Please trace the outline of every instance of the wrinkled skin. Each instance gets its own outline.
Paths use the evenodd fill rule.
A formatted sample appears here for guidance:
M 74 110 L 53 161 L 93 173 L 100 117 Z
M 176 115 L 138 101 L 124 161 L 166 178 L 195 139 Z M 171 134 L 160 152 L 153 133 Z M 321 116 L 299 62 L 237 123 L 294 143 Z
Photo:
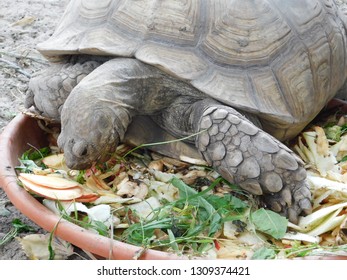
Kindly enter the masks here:
M 151 67 L 131 59 L 116 59 L 105 63 L 96 69 L 77 86 L 73 90 L 67 99 L 61 112 L 62 131 L 58 139 L 58 144 L 64 151 L 68 167 L 75 169 L 84 169 L 96 162 L 102 162 L 109 158 L 115 150 L 118 144 L 123 138 L 127 128 L 135 114 L 156 115 L 175 100 L 177 95 L 172 92 L 179 86 L 183 94 L 190 92 L 186 101 L 190 103 L 194 96 L 198 96 L 199 92 L 184 83 L 179 82 Z M 129 69 L 133 69 L 132 75 L 137 76 L 136 79 L 129 77 Z M 85 102 L 79 102 L 83 100 L 93 100 L 92 104 Z M 159 86 L 153 84 L 164 84 Z M 52 98 L 48 98 L 50 103 Z M 101 75 L 103 79 L 99 80 Z
M 63 116 L 62 121 L 65 125 L 58 138 L 58 144 L 64 151 L 66 161 L 69 167 L 73 169 L 80 169 L 80 170 L 89 168 L 94 163 L 107 161 L 115 150 L 120 140 L 117 132 L 115 129 L 114 119 L 104 110 L 91 115 L 81 114 L 84 112 L 80 111 L 76 112 L 76 117 L 81 116 L 86 125 L 75 126 L 74 121 Z M 91 132 L 87 135 L 84 133 L 87 128 Z
M 201 131 L 196 137 L 191 139 L 208 163 L 230 182 L 238 184 L 244 189 L 253 194 L 262 196 L 265 203 L 272 209 L 288 217 L 292 222 L 296 223 L 300 214 L 306 214 L 311 211 L 310 194 L 306 180 L 306 172 L 300 159 L 284 145 L 261 129 L 261 123 L 255 116 L 251 117 L 252 122 L 239 112 L 210 98 L 190 85 L 171 77 L 157 69 L 134 59 L 124 59 L 118 58 L 109 61 L 96 68 L 74 87 L 62 105 L 61 116 L 62 130 L 57 143 L 64 151 L 67 164 L 72 169 L 86 169 L 96 162 L 103 162 L 108 159 L 122 140 L 134 115 L 149 115 L 163 128 L 177 137 L 183 137 Z M 39 102 L 48 102 L 50 107 L 55 107 L 53 100 L 59 99 L 49 96 Z

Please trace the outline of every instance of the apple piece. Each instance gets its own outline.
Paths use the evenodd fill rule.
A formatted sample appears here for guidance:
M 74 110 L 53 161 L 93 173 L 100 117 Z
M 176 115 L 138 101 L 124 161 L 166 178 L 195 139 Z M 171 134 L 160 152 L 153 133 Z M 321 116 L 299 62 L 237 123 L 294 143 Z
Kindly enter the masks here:
M 112 189 L 104 182 L 104 181 L 93 174 L 92 173 L 91 177 L 94 181 L 96 185 L 99 189 L 108 190 Z
M 40 185 L 48 188 L 57 189 L 66 189 L 78 187 L 80 188 L 82 187 L 78 182 L 64 178 L 52 176 L 39 175 L 27 173 L 20 173 L 19 176 L 37 185 Z
M 84 188 L 83 187 L 81 197 L 77 198 L 76 199 L 77 202 L 92 202 L 99 198 L 100 196 L 100 194 L 93 192 Z
M 112 192 L 111 188 L 101 179 L 94 175 L 91 175 L 91 176 L 87 178 L 85 183 L 87 187 L 95 192 L 99 193 Z
M 100 196 L 96 194 L 85 194 L 87 195 L 83 195 L 75 199 L 75 201 L 80 202 L 89 203 L 87 202 L 92 202 L 98 199 Z
M 35 184 L 34 182 L 28 180 L 21 176 L 19 176 L 19 180 L 22 182 L 26 189 L 41 196 L 45 197 L 49 199 L 65 201 L 68 200 L 72 200 L 81 197 L 83 192 L 83 188 L 77 187 L 66 189 L 54 189 Z
M 60 154 L 53 154 L 43 158 L 42 161 L 44 164 L 50 168 L 54 169 L 58 169 L 67 171 L 70 169 L 66 166 L 65 161 L 64 154 L 62 153 L 58 153 Z

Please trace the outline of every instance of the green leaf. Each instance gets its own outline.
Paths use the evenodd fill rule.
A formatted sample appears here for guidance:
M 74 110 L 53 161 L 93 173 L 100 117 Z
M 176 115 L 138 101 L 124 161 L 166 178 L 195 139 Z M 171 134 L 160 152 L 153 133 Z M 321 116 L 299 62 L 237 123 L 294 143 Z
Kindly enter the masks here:
M 14 168 L 19 171 L 25 173 L 29 173 L 33 171 L 33 169 L 38 168 L 39 168 L 36 163 L 32 160 L 19 160 L 19 161 L 21 165 Z
M 85 170 L 80 170 L 77 176 L 76 181 L 81 184 L 84 184 L 86 180 L 85 180 L 84 176 L 86 172 Z
M 276 253 L 275 250 L 269 248 L 263 247 L 255 251 L 251 259 L 256 260 L 274 259 L 276 257 Z
M 30 149 L 23 153 L 19 160 L 19 161 L 21 165 L 14 168 L 17 170 L 24 173 L 28 173 L 32 172 L 34 168 L 39 168 L 38 164 L 39 165 L 45 165 L 41 162 L 39 162 L 39 160 L 47 156 L 51 153 L 51 149 L 48 147 L 43 147 L 45 148 L 38 149 L 32 150 L 34 149 Z
M 341 135 L 345 133 L 347 130 L 347 124 L 345 124 L 341 126 Z
M 36 230 L 32 227 L 28 225 L 23 223 L 20 219 L 17 218 L 17 219 L 12 220 L 12 226 L 16 229 L 18 233 L 23 232 L 31 232 Z
M 125 241 L 132 244 L 140 246 L 148 246 L 152 240 L 154 235 L 154 230 L 159 229 L 168 229 L 172 228 L 172 218 L 168 217 L 169 218 L 164 218 L 160 220 L 153 220 L 146 223 L 142 223 L 145 221 L 141 221 L 137 223 L 135 223 L 131 225 L 123 232 L 122 236 Z
M 171 230 L 169 228 L 167 231 L 170 241 L 170 245 L 173 250 L 177 252 L 179 251 L 179 248 L 175 238 L 175 236 Z
M 21 157 L 21 160 L 30 160 L 35 161 L 43 158 L 51 153 L 51 149 L 49 147 L 45 147 L 43 148 L 34 150 L 30 149 L 23 153 Z
M 288 220 L 282 216 L 270 210 L 266 210 L 262 208 L 251 214 L 251 219 L 255 226 L 257 230 L 268 234 L 277 239 L 278 239 L 282 238 L 285 234 L 287 230 Z
M 93 221 L 93 225 L 92 223 L 91 228 L 94 228 L 99 234 L 104 236 L 108 236 L 109 233 L 108 226 L 106 226 L 103 222 L 99 221 Z
M 211 236 L 214 234 L 221 228 L 222 224 L 222 218 L 215 208 L 205 199 L 200 195 L 202 194 L 198 192 L 187 185 L 181 180 L 175 177 L 171 180 L 171 182 L 175 187 L 179 189 L 180 193 L 180 197 L 182 201 L 186 200 L 190 202 L 188 204 L 197 206 L 205 210 L 208 217 L 210 221 L 210 226 L 208 235 Z
M 243 214 L 248 207 L 249 207 L 247 203 L 246 203 L 240 199 L 230 194 L 224 194 L 223 196 L 211 195 L 205 195 L 204 197 L 218 212 L 223 218 L 224 219 L 231 219 L 235 218 L 240 219 L 240 214 Z
M 333 126 L 331 126 L 324 129 L 326 136 L 329 139 L 339 142 L 341 138 L 342 133 L 342 129 L 341 126 L 335 125 Z

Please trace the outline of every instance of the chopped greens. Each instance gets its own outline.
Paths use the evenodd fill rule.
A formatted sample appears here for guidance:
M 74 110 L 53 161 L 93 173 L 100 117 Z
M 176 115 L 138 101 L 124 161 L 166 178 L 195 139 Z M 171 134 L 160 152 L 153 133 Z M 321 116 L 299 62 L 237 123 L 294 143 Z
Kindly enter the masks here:
M 45 148 L 37 149 L 30 149 L 23 153 L 22 157 L 21 155 L 21 160 L 30 160 L 34 161 L 39 160 L 47 156 L 51 153 L 51 149 L 48 147 L 43 147 Z
M 335 125 L 325 128 L 324 130 L 328 139 L 335 140 L 333 141 L 339 142 L 341 138 L 342 132 L 342 127 L 340 126 Z
M 45 167 L 45 166 L 40 160 L 47 156 L 51 153 L 51 149 L 48 147 L 43 147 L 45 148 L 37 149 L 30 149 L 23 153 L 20 159 L 19 158 L 20 165 L 15 168 L 20 172 L 28 173 L 34 171 L 32 170 L 37 169 L 41 167 Z
M 224 220 L 231 220 L 234 212 L 236 219 L 240 218 L 241 213 L 248 208 L 247 204 L 234 197 L 235 205 L 235 209 L 229 202 L 233 201 L 232 196 L 228 195 L 221 197 L 214 195 L 207 195 L 207 192 L 198 192 L 179 179 L 175 177 L 171 181 L 172 185 L 179 189 L 179 199 L 153 210 L 154 216 L 148 221 L 142 219 L 138 222 L 131 225 L 124 232 L 121 239 L 132 244 L 149 248 L 165 246 L 170 246 L 175 252 L 179 252 L 179 245 L 188 244 L 196 248 L 200 248 L 202 246 L 206 248 L 211 248 L 214 244 L 215 234 L 222 228 Z M 155 236 L 161 235 L 160 239 Z M 220 181 L 220 178 L 215 181 Z

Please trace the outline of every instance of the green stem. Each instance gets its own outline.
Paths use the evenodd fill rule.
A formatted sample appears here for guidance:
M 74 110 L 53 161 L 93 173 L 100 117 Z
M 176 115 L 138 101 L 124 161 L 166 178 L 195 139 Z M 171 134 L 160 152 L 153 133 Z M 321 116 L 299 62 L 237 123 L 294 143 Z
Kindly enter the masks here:
M 126 153 L 123 157 L 123 159 L 127 157 L 128 155 L 141 148 L 154 146 L 168 144 L 183 141 L 195 136 L 196 136 L 206 131 L 207 130 L 203 130 L 185 137 L 168 141 L 161 142 L 149 143 L 142 144 L 132 149 Z

